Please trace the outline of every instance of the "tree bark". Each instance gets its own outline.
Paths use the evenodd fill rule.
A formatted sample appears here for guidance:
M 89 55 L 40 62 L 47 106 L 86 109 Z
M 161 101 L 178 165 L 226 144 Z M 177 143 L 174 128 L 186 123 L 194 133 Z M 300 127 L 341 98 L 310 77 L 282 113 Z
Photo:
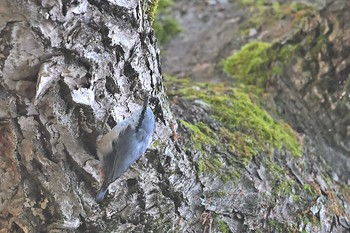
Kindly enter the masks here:
M 1 126 L 1 190 L 1 206 L 0 228 L 2 232 L 125 232 L 144 230 L 154 225 L 161 215 L 170 222 L 176 217 L 175 210 L 161 210 L 162 205 L 174 205 L 158 186 L 161 178 L 156 169 L 162 158 L 154 146 L 128 173 L 129 178 L 119 179 L 110 189 L 113 196 L 105 203 L 100 205 L 95 202 L 94 198 L 100 186 L 101 177 L 95 144 L 97 136 L 106 132 L 105 119 L 111 128 L 141 106 L 142 100 L 147 92 L 158 100 L 151 103 L 158 121 L 153 139 L 165 145 L 169 142 L 171 131 L 167 126 L 172 116 L 165 101 L 156 40 L 148 19 L 148 3 L 143 1 L 10 1 L 0 0 L 1 19 L 0 23 L 1 33 L 1 80 L 0 84 Z

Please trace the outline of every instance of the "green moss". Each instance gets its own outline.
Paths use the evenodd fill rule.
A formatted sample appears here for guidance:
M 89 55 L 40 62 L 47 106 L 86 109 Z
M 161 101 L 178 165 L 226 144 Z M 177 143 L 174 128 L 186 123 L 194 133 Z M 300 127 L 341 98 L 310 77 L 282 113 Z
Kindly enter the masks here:
M 245 5 L 249 5 L 262 6 L 266 4 L 266 0 L 241 0 L 241 4 Z
M 172 0 L 154 0 L 158 2 L 158 13 L 160 14 L 164 14 L 169 12 L 169 9 L 173 4 Z
M 292 195 L 293 188 L 297 186 L 297 185 L 294 180 L 293 180 L 289 178 L 284 178 L 286 179 L 281 179 L 276 188 L 276 193 L 280 196 L 284 197 L 287 196 Z M 296 200 L 294 201 L 299 200 L 299 198 L 298 196 L 294 196 L 293 199 Z
M 220 191 L 216 192 L 216 194 L 217 197 L 222 197 L 226 196 L 226 193 L 223 191 Z
M 152 147 L 155 148 L 160 148 L 158 147 L 162 146 L 162 144 L 161 140 L 157 139 L 159 140 L 155 140 L 152 144 Z
M 273 2 L 271 8 L 272 6 L 273 11 L 276 12 L 281 12 L 281 7 L 282 9 L 281 4 L 282 3 L 277 2 Z
M 198 161 L 197 162 L 197 171 L 200 175 L 201 174 L 207 170 L 206 166 L 204 162 L 204 160 L 200 160 Z
M 216 136 L 214 132 L 206 125 L 202 122 L 200 122 L 196 124 L 192 124 L 183 120 L 180 120 L 180 124 L 182 125 L 191 131 L 191 140 L 193 143 L 194 148 L 200 151 L 203 151 L 202 146 L 205 145 L 214 145 L 220 142 L 217 141 L 219 140 L 215 140 Z
M 299 45 L 297 44 L 287 44 L 279 48 L 278 47 L 274 47 L 272 48 L 276 51 L 272 51 L 270 52 L 272 61 L 279 61 L 283 63 L 288 63 L 286 62 L 290 61 L 291 56 L 296 52 L 299 47 Z M 280 46 L 279 44 L 278 46 Z
M 280 222 L 276 220 L 272 219 L 269 219 L 267 223 L 268 232 L 284 233 L 288 233 L 297 232 L 297 227 L 294 227 L 290 226 L 286 223 Z
M 269 158 L 265 159 L 264 158 L 264 163 L 269 173 L 270 179 L 271 179 L 273 184 L 275 184 L 272 189 L 273 196 L 274 195 L 278 197 L 289 197 L 291 194 L 293 198 L 296 201 L 300 200 L 300 198 L 298 195 L 294 195 L 293 192 L 295 192 L 299 190 L 298 185 L 295 181 L 295 180 L 288 178 L 290 177 L 286 175 L 286 169 L 280 165 L 271 161 Z
M 171 5 L 172 6 L 173 2 L 170 0 L 154 0 L 150 3 L 150 7 L 149 13 L 152 25 L 155 31 L 156 36 L 160 43 L 161 44 L 163 44 L 167 42 L 175 35 L 181 31 L 181 27 L 180 26 L 174 18 L 170 17 L 169 18 L 170 10 Z
M 300 221 L 304 224 L 302 225 L 307 225 L 309 223 L 314 226 L 320 226 L 320 221 L 318 217 L 314 215 L 310 212 L 309 212 L 305 214 L 300 214 L 299 217 Z
M 196 150 L 202 152 L 204 155 L 206 152 L 205 147 L 210 147 L 216 146 L 220 144 L 220 142 L 217 137 L 218 137 L 216 133 L 208 127 L 205 123 L 201 122 L 195 123 L 197 124 L 192 124 L 183 120 L 179 120 L 180 124 L 186 128 L 191 131 L 191 144 Z M 197 170 L 198 174 L 206 173 L 210 173 L 212 172 L 220 174 L 221 172 L 221 176 L 233 178 L 233 175 L 223 170 L 224 166 L 223 162 L 221 161 L 219 156 L 215 154 L 207 157 L 203 157 L 197 161 Z M 228 180 L 222 180 L 225 182 Z
M 240 173 L 236 170 L 231 169 L 233 170 L 229 171 L 227 171 L 221 174 L 220 179 L 225 183 L 229 182 L 227 181 L 232 181 L 236 184 L 240 177 Z
M 243 158 L 246 157 L 250 158 L 260 152 L 270 152 L 274 148 L 284 148 L 290 151 L 294 155 L 301 155 L 301 147 L 292 129 L 286 124 L 275 121 L 263 108 L 253 102 L 250 97 L 239 89 L 225 86 L 224 84 L 203 84 L 197 83 L 197 88 L 185 81 L 181 82 L 177 81 L 178 85 L 186 84 L 184 88 L 181 87 L 176 93 L 190 99 L 200 99 L 208 103 L 211 107 L 213 118 L 222 124 L 219 132 L 215 132 L 202 122 L 195 125 L 182 124 L 186 127 L 190 128 L 192 132 L 197 135 L 192 138 L 201 145 L 221 145 L 225 144 L 225 147 L 229 146 L 229 150 Z M 197 145 L 196 149 L 200 149 Z M 219 138 L 221 139 L 219 144 Z
M 266 76 L 265 72 L 267 68 L 263 66 L 266 66 L 266 62 L 269 58 L 267 52 L 267 48 L 270 48 L 271 44 L 263 42 L 254 41 L 243 46 L 240 50 L 229 57 L 223 62 L 225 72 L 245 84 L 250 85 L 263 86 L 266 79 L 265 75 Z
M 304 183 L 303 188 L 308 194 L 312 196 L 316 196 L 317 194 L 317 192 L 314 187 L 313 187 L 309 184 L 305 184 Z
M 145 13 L 149 15 L 151 23 L 153 23 L 156 17 L 157 12 L 158 10 L 159 0 L 152 0 L 148 2 L 147 1 L 146 9 Z
M 280 46 L 279 44 L 272 45 L 268 43 L 256 41 L 254 41 L 245 45 L 238 51 L 223 61 L 223 67 L 224 71 L 240 83 L 244 84 L 246 86 L 253 85 L 255 89 L 254 93 L 261 93 L 265 88 L 268 80 L 283 73 L 286 65 L 290 60 L 299 47 L 298 45 L 288 44 L 284 46 Z
M 217 218 L 216 223 L 220 232 L 223 233 L 229 233 L 230 231 L 230 229 L 226 223 L 226 222 L 223 221 L 219 219 L 218 220 Z
M 292 3 L 289 5 L 291 9 L 291 12 L 296 12 L 308 9 L 309 7 L 307 5 L 300 3 L 296 2 L 292 1 L 294 2 L 290 2 Z
M 168 17 L 164 17 L 166 18 L 163 18 L 158 21 L 158 20 L 153 23 L 153 28 L 154 26 L 156 36 L 160 43 L 163 44 L 169 41 L 171 38 L 182 30 L 181 28 L 175 19 Z
M 220 161 L 216 155 L 212 155 L 214 156 L 207 157 L 200 159 L 197 161 L 198 171 L 199 174 L 204 173 L 212 173 L 210 172 L 220 173 L 221 169 L 222 168 L 224 167 L 222 162 Z
M 190 140 L 189 145 L 193 147 L 202 154 L 197 162 L 197 170 L 199 174 L 211 172 L 218 174 L 223 182 L 227 182 L 231 180 L 235 182 L 239 179 L 239 170 L 231 167 L 240 164 L 245 165 L 250 161 L 252 157 L 262 152 L 271 153 L 274 148 L 284 148 L 290 151 L 294 155 L 299 156 L 301 153 L 301 147 L 292 129 L 286 123 L 275 121 L 266 111 L 253 101 L 251 97 L 239 88 L 230 87 L 224 84 L 192 83 L 188 80 L 165 76 L 166 86 L 171 87 L 168 91 L 169 96 L 181 96 L 190 100 L 196 100 L 200 99 L 209 105 L 210 117 L 221 124 L 214 129 L 204 122 L 192 123 L 180 119 L 180 124 L 189 130 L 190 134 Z M 223 150 L 230 153 L 224 157 L 214 152 Z M 206 153 L 210 150 L 210 154 Z
M 225 138 L 230 142 L 237 146 L 235 152 L 241 155 L 250 157 L 260 152 L 271 152 L 271 148 L 280 148 L 284 147 L 289 150 L 295 155 L 301 155 L 301 148 L 293 131 L 287 124 L 276 122 L 272 118 L 267 112 L 258 105 L 252 102 L 249 96 L 237 89 L 230 89 L 234 93 L 228 96 L 226 95 L 213 96 L 206 100 L 212 104 L 215 113 L 215 118 L 224 124 L 224 129 L 222 129 L 226 136 L 232 137 L 234 138 Z

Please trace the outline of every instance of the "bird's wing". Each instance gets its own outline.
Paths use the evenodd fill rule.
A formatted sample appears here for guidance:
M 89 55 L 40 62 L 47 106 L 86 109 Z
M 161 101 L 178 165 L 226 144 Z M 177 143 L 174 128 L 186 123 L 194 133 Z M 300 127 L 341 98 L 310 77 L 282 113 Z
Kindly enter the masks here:
M 112 183 L 113 182 L 123 174 L 131 164 L 135 161 L 132 156 L 135 152 L 133 151 L 137 150 L 135 147 L 135 138 L 133 134 L 134 132 L 131 127 L 129 124 L 129 126 L 124 129 L 126 130 L 121 131 L 119 135 L 118 140 L 114 140 L 112 143 L 113 152 L 113 158 L 107 166 L 109 166 L 110 167 L 108 175 L 108 183 Z
M 144 142 L 148 134 L 147 133 L 144 129 L 140 128 L 141 129 L 138 129 L 136 133 L 136 137 L 137 141 L 142 142 Z

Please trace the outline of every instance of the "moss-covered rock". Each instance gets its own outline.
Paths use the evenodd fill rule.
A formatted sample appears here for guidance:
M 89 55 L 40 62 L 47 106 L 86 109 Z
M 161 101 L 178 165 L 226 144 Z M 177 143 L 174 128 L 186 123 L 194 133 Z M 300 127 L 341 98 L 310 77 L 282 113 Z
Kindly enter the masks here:
M 240 50 L 229 57 L 223 62 L 223 67 L 225 72 L 240 81 L 248 85 L 264 86 L 265 81 L 267 76 L 266 71 L 267 69 L 266 64 L 269 59 L 267 50 L 272 45 L 264 42 L 254 41 L 243 46 Z
M 301 156 L 301 146 L 293 130 L 285 123 L 274 120 L 263 108 L 251 100 L 250 96 L 240 89 L 221 84 L 197 83 L 193 83 L 186 79 L 178 79 L 173 77 L 167 76 L 166 81 L 167 86 L 172 88 L 168 92 L 170 96 L 180 96 L 188 100 L 194 105 L 196 100 L 202 102 L 208 107 L 209 118 L 216 122 L 213 127 L 213 122 L 201 120 L 188 119 L 179 121 L 180 125 L 188 130 L 190 137 L 189 145 L 193 146 L 201 155 L 197 162 L 197 171 L 199 174 L 204 173 L 213 172 L 220 176 L 221 180 L 225 182 L 231 180 L 236 181 L 239 177 L 239 172 L 235 169 L 231 169 L 230 165 L 238 163 L 247 165 L 254 156 L 263 153 L 271 154 L 274 149 L 276 148 L 289 150 L 294 156 Z M 229 156 L 225 156 L 215 151 L 229 151 Z M 213 152 L 208 154 L 208 150 Z
M 298 49 L 298 45 L 293 44 L 289 44 L 285 46 L 281 46 L 278 44 L 272 44 L 259 41 L 254 41 L 245 45 L 238 51 L 223 61 L 223 67 L 225 72 L 235 80 L 245 85 L 251 85 L 254 87 L 249 89 L 254 91 L 254 93 L 261 94 L 266 88 L 268 81 L 280 75 L 284 72 L 285 67 Z

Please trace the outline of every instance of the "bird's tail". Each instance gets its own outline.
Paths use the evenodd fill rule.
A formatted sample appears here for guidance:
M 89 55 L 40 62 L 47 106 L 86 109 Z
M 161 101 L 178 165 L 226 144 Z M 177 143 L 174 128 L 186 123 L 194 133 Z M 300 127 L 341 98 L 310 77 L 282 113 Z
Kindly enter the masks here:
M 95 198 L 96 202 L 100 202 L 103 201 L 104 198 L 108 188 L 108 185 L 106 188 L 105 185 L 102 185 L 102 186 L 99 191 Z

